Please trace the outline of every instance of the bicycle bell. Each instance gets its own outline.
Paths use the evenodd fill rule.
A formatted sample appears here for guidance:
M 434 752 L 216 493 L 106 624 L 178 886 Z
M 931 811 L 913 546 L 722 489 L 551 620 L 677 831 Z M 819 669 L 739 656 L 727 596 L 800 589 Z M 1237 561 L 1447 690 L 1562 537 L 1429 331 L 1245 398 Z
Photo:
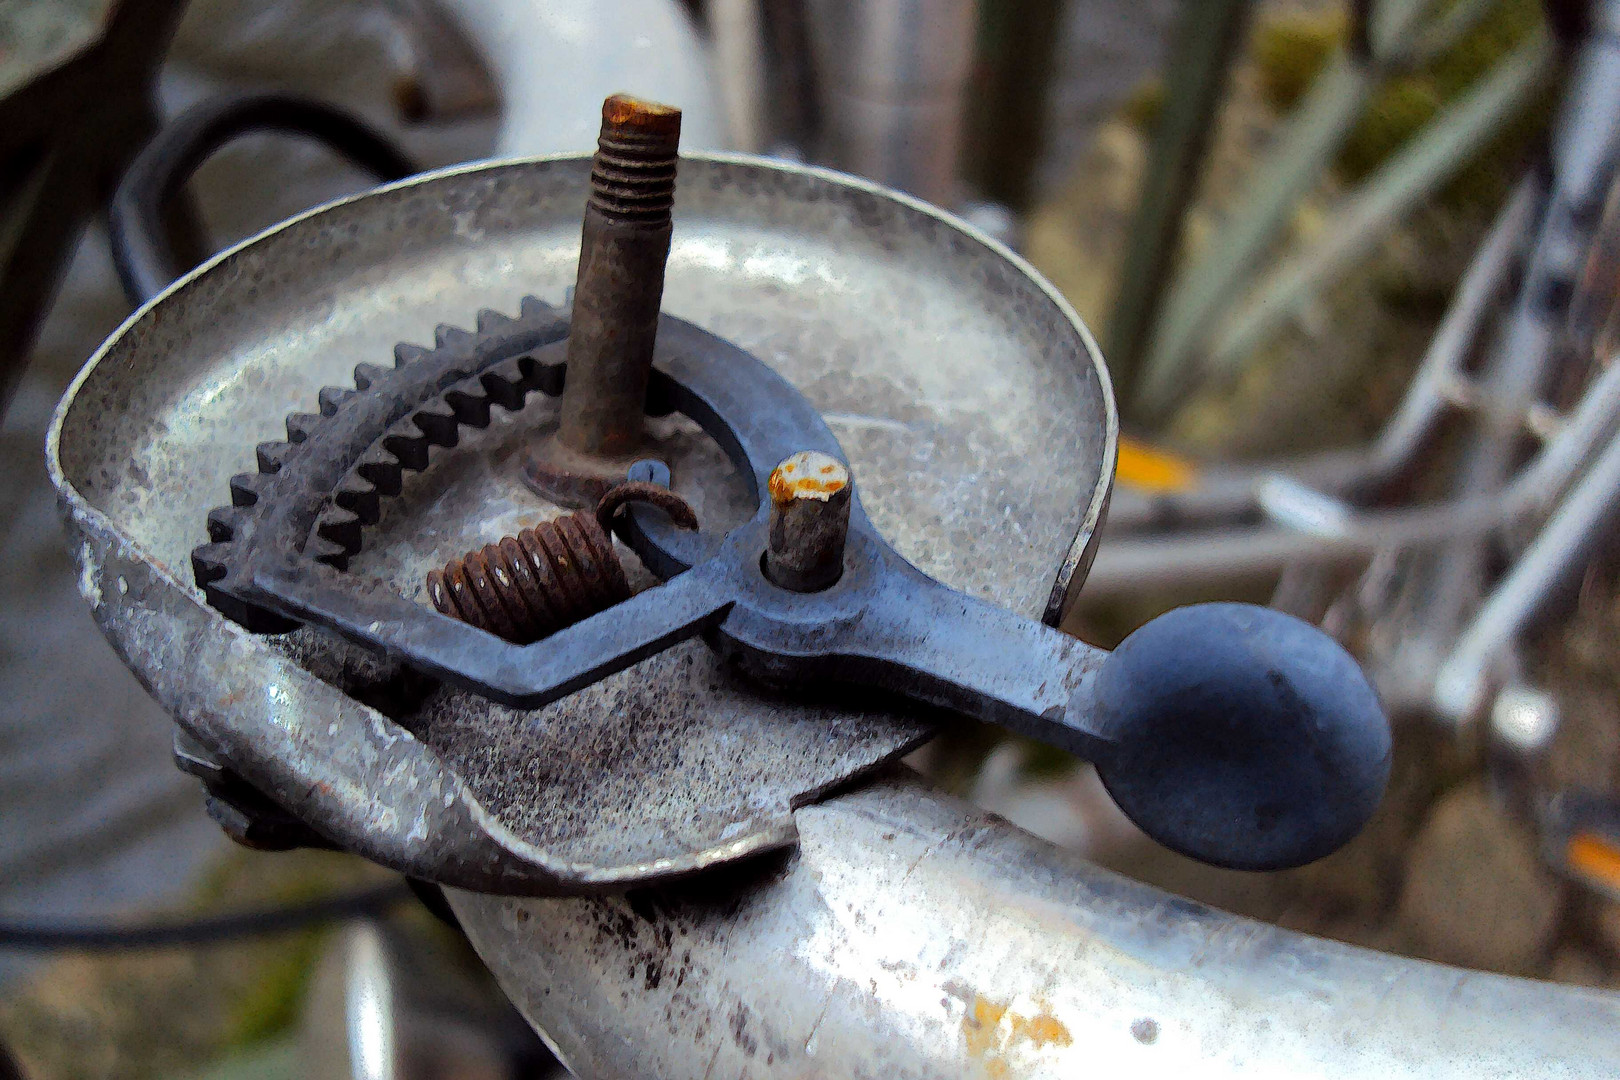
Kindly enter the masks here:
M 967 713 L 1091 758 L 1124 811 L 1161 843 L 1216 864 L 1261 869 L 1308 862 L 1349 840 L 1375 808 L 1389 770 L 1388 722 L 1355 662 L 1316 629 L 1266 609 L 1226 604 L 1180 609 L 1148 624 L 1110 655 L 1056 631 L 1089 566 L 1112 480 L 1117 425 L 1102 357 L 1072 309 L 1013 254 L 925 203 L 834 172 L 735 156 L 675 158 L 679 111 L 620 96 L 608 100 L 598 154 L 468 166 L 416 177 L 306 213 L 218 256 L 153 297 L 97 352 L 58 408 L 49 448 L 88 598 L 107 637 L 184 730 L 183 761 L 210 785 L 217 815 L 260 844 L 331 842 L 417 877 L 486 892 L 563 893 L 665 878 L 792 842 L 792 811 L 928 739 L 939 710 Z M 125 242 L 153 251 L 137 220 Z

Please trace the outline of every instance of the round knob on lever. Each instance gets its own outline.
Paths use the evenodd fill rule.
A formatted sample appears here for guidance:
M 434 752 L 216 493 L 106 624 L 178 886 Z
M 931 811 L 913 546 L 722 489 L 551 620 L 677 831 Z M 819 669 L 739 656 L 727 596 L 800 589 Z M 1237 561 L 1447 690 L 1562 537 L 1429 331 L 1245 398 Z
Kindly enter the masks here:
M 1381 704 L 1358 664 L 1329 636 L 1306 622 L 1273 610 L 1246 604 L 1210 603 L 1176 609 L 1138 628 L 1105 661 L 1096 684 L 1097 721 L 1116 746 L 1097 766 L 1105 785 L 1124 813 L 1160 844 L 1207 863 L 1243 870 L 1275 870 L 1301 865 L 1333 852 L 1358 833 L 1380 802 L 1390 769 L 1392 735 Z

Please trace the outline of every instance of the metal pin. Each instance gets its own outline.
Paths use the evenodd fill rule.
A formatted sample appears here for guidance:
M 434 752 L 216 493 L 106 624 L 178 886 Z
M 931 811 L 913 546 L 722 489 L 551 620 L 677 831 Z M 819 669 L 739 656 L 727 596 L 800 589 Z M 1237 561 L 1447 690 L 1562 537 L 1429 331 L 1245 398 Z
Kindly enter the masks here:
M 832 456 L 816 451 L 800 451 L 781 462 L 771 474 L 768 485 L 772 506 L 764 573 L 775 585 L 797 592 L 815 592 L 833 585 L 842 574 L 844 550 L 848 532 L 852 485 L 849 468 Z

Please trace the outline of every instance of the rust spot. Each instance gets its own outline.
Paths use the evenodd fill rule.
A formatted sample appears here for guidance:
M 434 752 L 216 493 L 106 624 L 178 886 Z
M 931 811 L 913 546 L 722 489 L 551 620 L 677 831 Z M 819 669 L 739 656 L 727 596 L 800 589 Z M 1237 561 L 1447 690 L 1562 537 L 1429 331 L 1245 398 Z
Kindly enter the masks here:
M 848 485 L 849 475 L 847 468 L 831 456 L 814 451 L 800 451 L 782 462 L 770 475 L 768 485 L 770 496 L 775 503 L 784 504 L 807 498 L 824 501 Z
M 1016 1059 L 1029 1050 L 1068 1046 L 1073 1043 L 1072 1034 L 1060 1020 L 1042 1005 L 1035 1015 L 1027 1017 L 1012 1011 L 1008 1005 L 974 995 L 962 1020 L 965 1049 L 970 1057 L 983 1062 L 985 1074 L 997 1080 L 1012 1076 Z
M 610 96 L 603 102 L 602 117 L 605 124 L 622 127 L 678 133 L 682 113 L 678 108 L 620 93 Z

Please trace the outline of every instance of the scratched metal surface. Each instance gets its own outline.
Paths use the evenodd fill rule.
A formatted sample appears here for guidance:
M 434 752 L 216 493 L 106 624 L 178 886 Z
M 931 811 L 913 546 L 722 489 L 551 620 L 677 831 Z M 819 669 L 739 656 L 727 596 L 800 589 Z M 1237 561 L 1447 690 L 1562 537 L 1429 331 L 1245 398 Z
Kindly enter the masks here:
M 1073 1078 L 1412 1080 L 1620 1076 L 1620 995 L 1463 970 L 1329 942 L 1223 913 L 1095 867 L 910 777 L 884 781 L 799 812 L 800 845 L 793 854 L 680 885 L 612 897 L 532 900 L 451 893 L 459 921 L 508 994 L 578 1077 L 672 1079 L 842 1077 L 870 1080 Z
M 901 752 L 927 734 L 925 720 L 846 700 L 836 706 L 772 699 L 734 681 L 698 643 L 674 650 L 547 709 L 523 715 L 450 691 L 390 719 L 344 693 L 376 675 L 361 659 L 306 632 L 278 640 L 248 636 L 198 603 L 187 560 L 231 473 L 252 469 L 254 443 L 279 437 L 286 413 L 310 410 L 321 385 L 347 383 L 355 363 L 385 361 L 397 341 L 431 342 L 435 323 L 469 326 L 480 307 L 513 312 L 525 294 L 560 304 L 573 275 L 588 159 L 568 158 L 462 167 L 303 215 L 212 261 L 132 318 L 90 363 L 59 409 L 50 450 L 86 592 L 104 631 L 166 709 L 247 776 L 322 830 L 390 866 L 468 887 L 509 891 L 572 891 L 667 876 L 793 841 L 792 807 Z M 748 348 L 784 373 L 826 414 L 848 455 L 872 518 L 903 554 L 946 583 L 1033 616 L 1054 616 L 1084 572 L 1112 473 L 1114 417 L 1100 357 L 1070 308 L 1015 258 L 929 207 L 834 174 L 741 160 L 692 158 L 682 162 L 665 308 Z M 439 459 L 392 510 L 355 569 L 408 586 L 425 566 L 554 511 L 526 494 L 505 462 L 543 404 Z M 736 511 L 724 466 L 711 444 L 675 428 L 677 487 L 703 491 L 720 517 Z

